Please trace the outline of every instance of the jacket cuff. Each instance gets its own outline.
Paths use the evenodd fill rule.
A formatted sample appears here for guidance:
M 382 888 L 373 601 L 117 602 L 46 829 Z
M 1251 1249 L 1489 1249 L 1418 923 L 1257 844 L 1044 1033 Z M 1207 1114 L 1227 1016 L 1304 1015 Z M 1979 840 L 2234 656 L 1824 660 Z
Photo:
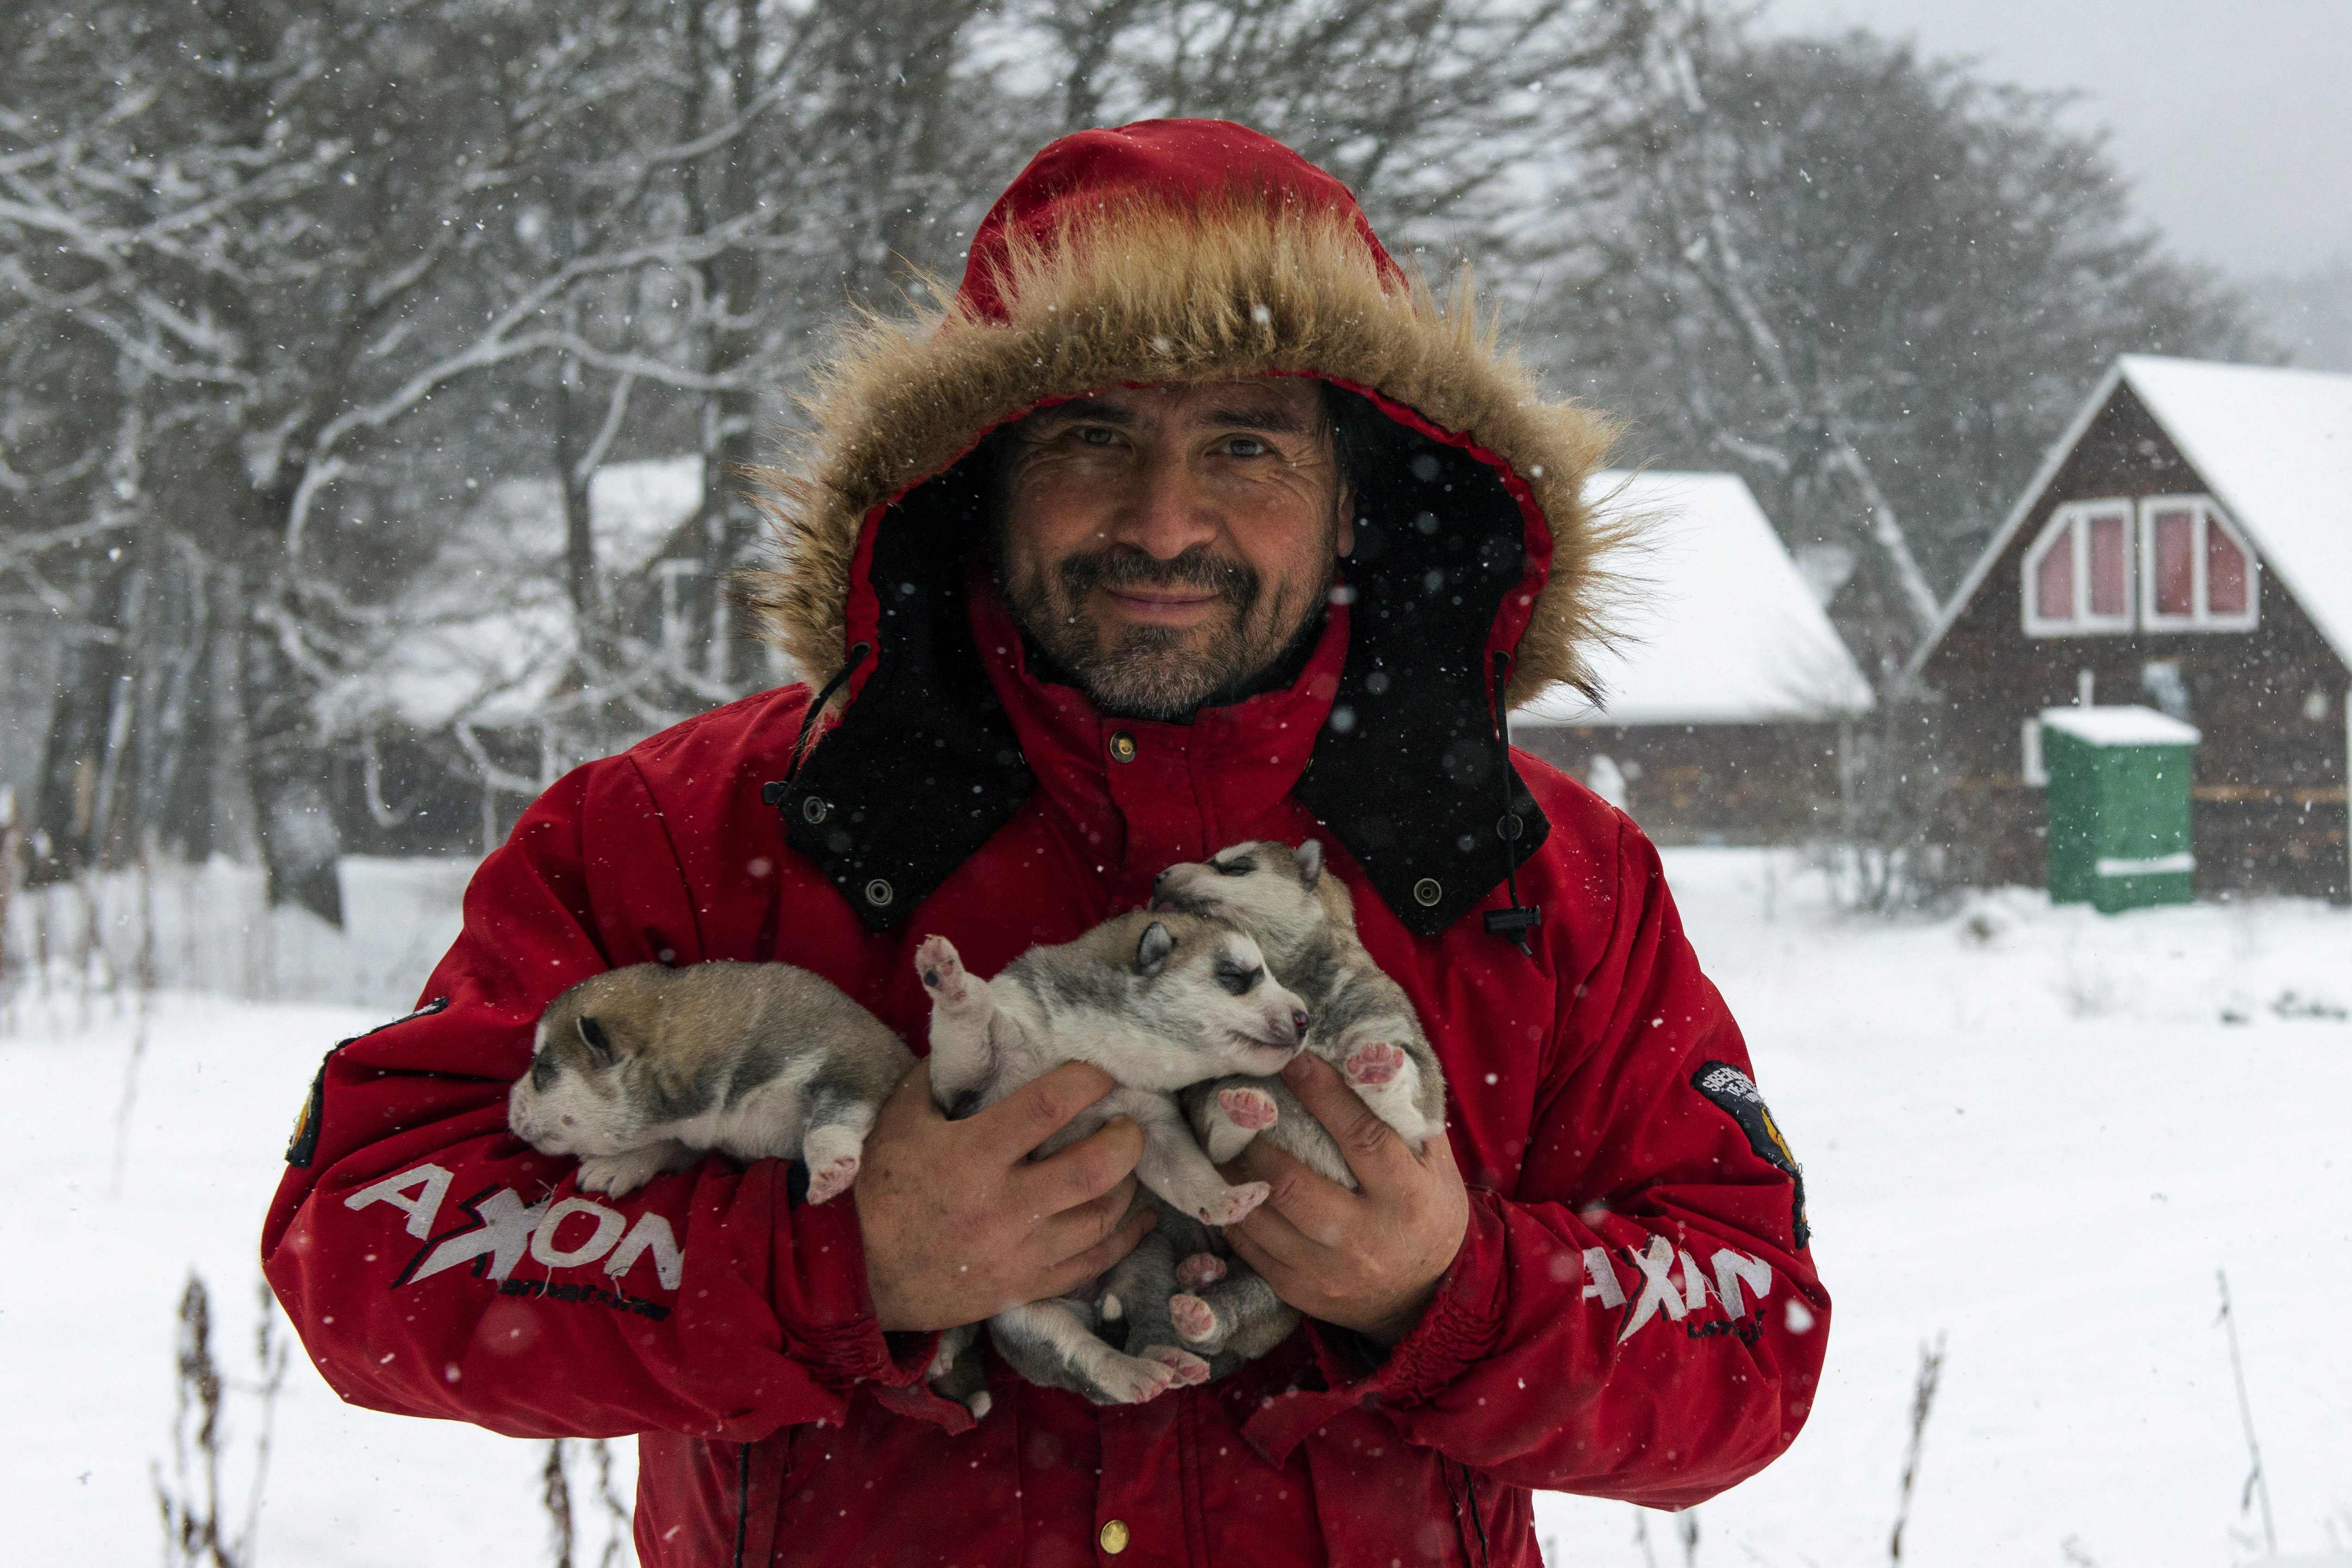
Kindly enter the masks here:
M 1377 1345 L 1358 1334 L 1308 1320 L 1317 1357 L 1329 1388 L 1359 1403 L 1368 1397 L 1397 1409 L 1428 1402 L 1468 1369 L 1490 1356 L 1501 1331 L 1505 1305 L 1505 1228 L 1496 1194 L 1472 1190 L 1464 1241 L 1418 1324 L 1380 1361 Z
M 898 1389 L 919 1382 L 936 1353 L 937 1332 L 884 1334 L 876 1320 L 866 1281 L 861 1229 L 854 1203 L 841 1200 L 816 1206 L 788 1200 L 788 1218 L 778 1237 L 776 1310 L 788 1352 L 808 1368 L 813 1379 L 839 1392 L 864 1382 Z M 782 1199 L 786 1162 L 777 1161 L 778 1196 Z

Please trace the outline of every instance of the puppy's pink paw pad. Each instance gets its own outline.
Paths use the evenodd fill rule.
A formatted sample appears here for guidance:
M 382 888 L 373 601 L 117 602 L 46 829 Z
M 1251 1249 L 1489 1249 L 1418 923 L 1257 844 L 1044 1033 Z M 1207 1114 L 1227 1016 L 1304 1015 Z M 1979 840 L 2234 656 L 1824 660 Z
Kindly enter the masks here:
M 846 1191 L 853 1184 L 860 1167 L 860 1159 L 854 1156 L 840 1156 L 811 1169 L 807 1200 L 812 1205 L 821 1205 Z
M 1363 1045 L 1350 1052 L 1344 1063 L 1344 1074 L 1352 1084 L 1377 1086 L 1390 1083 L 1402 1071 L 1406 1059 L 1404 1051 L 1397 1046 L 1383 1043 Z
M 1143 1358 L 1168 1366 L 1171 1373 L 1171 1386 L 1181 1387 L 1196 1385 L 1207 1382 L 1211 1370 L 1206 1361 L 1188 1352 L 1164 1345 L 1150 1347 L 1141 1352 Z
M 1169 1308 L 1171 1320 L 1180 1336 L 1188 1342 L 1198 1343 L 1208 1340 L 1215 1334 L 1218 1325 L 1213 1309 L 1198 1296 L 1180 1294 L 1170 1298 Z
M 1177 1282 L 1188 1289 L 1196 1289 L 1223 1279 L 1227 1271 L 1226 1262 L 1213 1253 L 1192 1254 L 1176 1265 L 1175 1277 Z
M 1275 1125 L 1278 1119 L 1278 1108 L 1272 1096 L 1261 1089 L 1240 1088 L 1221 1089 L 1218 1094 L 1219 1108 L 1236 1127 L 1254 1131 L 1263 1131 Z
M 1267 1183 L 1255 1182 L 1238 1185 L 1229 1190 L 1227 1194 L 1203 1207 L 1197 1216 L 1205 1224 L 1221 1226 L 1235 1224 L 1261 1205 L 1271 1191 Z
M 961 1002 L 965 994 L 965 973 L 956 949 L 946 938 L 935 935 L 925 939 L 918 947 L 915 956 L 916 966 L 925 986 L 944 1000 L 951 1003 Z
M 1174 1383 L 1175 1368 L 1157 1358 L 1120 1356 L 1118 1362 L 1099 1383 L 1102 1390 L 1112 1403 L 1137 1404 L 1147 1402 L 1168 1390 Z

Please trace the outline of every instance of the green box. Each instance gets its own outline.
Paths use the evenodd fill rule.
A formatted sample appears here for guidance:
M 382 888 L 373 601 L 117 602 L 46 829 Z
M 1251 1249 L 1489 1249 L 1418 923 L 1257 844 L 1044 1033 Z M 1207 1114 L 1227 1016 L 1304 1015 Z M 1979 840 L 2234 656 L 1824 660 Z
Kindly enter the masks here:
M 2102 912 L 2192 901 L 2194 879 L 2190 794 L 2193 750 L 2200 738 L 2194 727 L 2143 707 L 2076 707 L 2045 710 L 2041 718 L 2042 761 L 2047 776 L 2049 889 L 2054 903 L 2088 902 Z

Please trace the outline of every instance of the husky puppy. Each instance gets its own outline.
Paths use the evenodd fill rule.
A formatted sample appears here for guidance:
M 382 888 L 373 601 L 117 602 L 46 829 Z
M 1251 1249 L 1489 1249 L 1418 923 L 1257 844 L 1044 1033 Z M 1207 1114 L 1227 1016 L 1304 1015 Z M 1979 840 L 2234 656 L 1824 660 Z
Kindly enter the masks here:
M 803 1159 L 809 1172 L 808 1202 L 824 1203 L 850 1187 L 878 1107 L 913 1064 L 913 1056 L 888 1027 L 822 977 L 792 964 L 716 962 L 675 968 L 646 963 L 593 975 L 560 994 L 541 1015 L 531 1068 L 509 1092 L 509 1123 L 516 1133 L 545 1153 L 580 1156 L 579 1187 L 619 1196 L 662 1173 L 684 1169 L 712 1148 L 746 1161 L 769 1156 Z
M 1307 1047 L 1336 1067 L 1372 1110 L 1417 1149 L 1444 1131 L 1443 1071 L 1408 996 L 1376 965 L 1357 934 L 1351 895 L 1337 878 L 1324 876 L 1324 847 L 1311 838 L 1297 848 L 1266 840 L 1234 845 L 1204 862 L 1179 864 L 1160 874 L 1151 910 L 1189 914 L 1236 926 L 1255 938 L 1276 974 L 1307 1001 L 1312 1021 Z M 1295 1328 L 1297 1317 L 1247 1265 L 1219 1256 L 1210 1236 L 1163 1212 L 1160 1226 L 1136 1253 L 1157 1243 L 1169 1256 L 1140 1258 L 1114 1271 L 1108 1293 L 1112 1315 L 1135 1314 L 1129 1333 L 1155 1334 L 1162 1308 L 1181 1343 L 1213 1359 L 1216 1375 L 1276 1346 Z M 1280 1080 L 1234 1078 L 1188 1088 L 1181 1101 L 1212 1161 L 1228 1162 L 1261 1134 L 1329 1179 L 1352 1189 L 1357 1184 L 1330 1136 Z M 1154 1289 L 1161 1274 L 1170 1272 L 1184 1292 L 1162 1298 Z
M 1071 943 L 1029 949 L 991 981 L 969 974 L 948 940 L 931 935 L 917 949 L 916 965 L 932 1001 L 930 1075 L 938 1104 L 957 1116 L 982 1110 L 1064 1061 L 1089 1060 L 1111 1074 L 1119 1086 L 1048 1140 L 1040 1153 L 1066 1146 L 1120 1113 L 1135 1119 L 1146 1136 L 1138 1181 L 1178 1213 L 1202 1226 L 1223 1226 L 1244 1217 L 1267 1195 L 1265 1183 L 1230 1184 L 1215 1171 L 1184 1121 L 1174 1092 L 1199 1080 L 1228 1074 L 1276 1072 L 1298 1051 L 1309 1018 L 1303 1001 L 1274 980 L 1255 941 L 1238 929 L 1181 915 L 1135 913 L 1108 921 Z M 1129 1337 L 1138 1354 L 1123 1353 L 1096 1335 L 1099 1314 L 1091 1293 L 1013 1307 L 989 1319 L 992 1339 L 1009 1363 L 1034 1383 L 1072 1389 L 1098 1403 L 1137 1403 L 1207 1376 L 1207 1364 L 1168 1340 L 1149 1343 Z M 968 1331 L 944 1337 L 931 1381 L 982 1414 L 987 1394 L 972 1388 Z

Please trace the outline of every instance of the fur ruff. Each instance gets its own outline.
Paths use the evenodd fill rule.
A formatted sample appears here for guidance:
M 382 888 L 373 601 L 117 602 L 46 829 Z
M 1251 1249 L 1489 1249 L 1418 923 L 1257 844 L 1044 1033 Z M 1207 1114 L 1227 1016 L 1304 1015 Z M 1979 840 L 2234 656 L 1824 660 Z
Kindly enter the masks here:
M 992 428 L 1043 404 L 1111 386 L 1308 374 L 1372 389 L 1504 459 L 1534 496 L 1555 542 L 1550 569 L 1513 664 L 1508 697 L 1515 705 L 1559 682 L 1596 693 L 1585 650 L 1607 641 L 1612 593 L 1597 560 L 1622 542 L 1632 523 L 1595 518 L 1581 492 L 1614 436 L 1611 421 L 1574 404 L 1544 401 L 1531 374 L 1497 342 L 1499 321 L 1475 309 L 1466 274 L 1442 303 L 1423 280 L 1386 287 L 1347 216 L 1306 214 L 1242 195 L 1203 209 L 1131 196 L 1091 208 L 1044 245 L 1015 229 L 1003 279 L 1007 321 L 982 321 L 961 304 L 898 320 L 873 315 L 849 331 L 806 405 L 812 428 L 797 463 L 753 470 L 757 498 L 776 530 L 777 565 L 744 574 L 741 585 L 764 638 L 781 647 L 814 686 L 841 668 L 853 563 L 866 514 L 953 464 Z

